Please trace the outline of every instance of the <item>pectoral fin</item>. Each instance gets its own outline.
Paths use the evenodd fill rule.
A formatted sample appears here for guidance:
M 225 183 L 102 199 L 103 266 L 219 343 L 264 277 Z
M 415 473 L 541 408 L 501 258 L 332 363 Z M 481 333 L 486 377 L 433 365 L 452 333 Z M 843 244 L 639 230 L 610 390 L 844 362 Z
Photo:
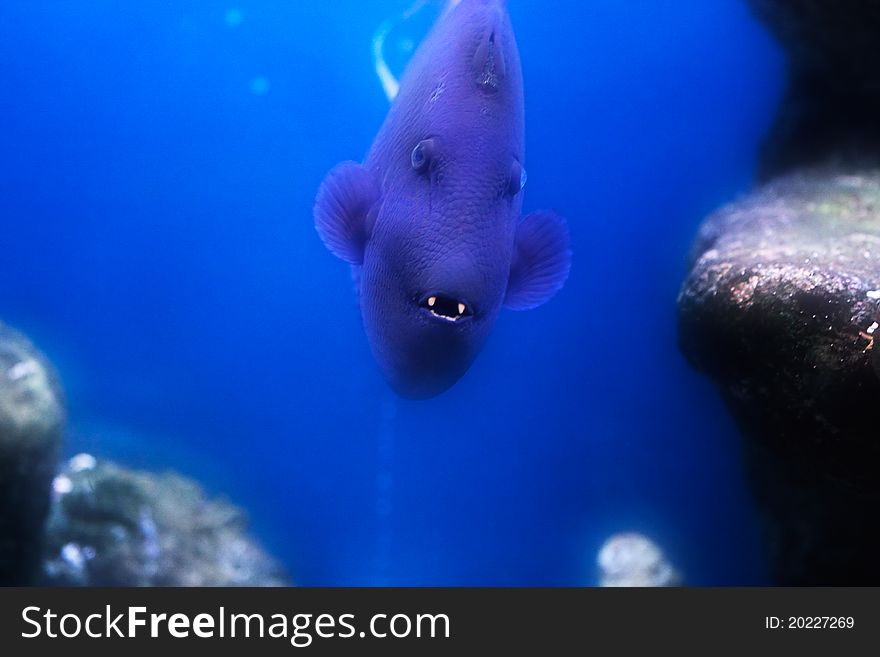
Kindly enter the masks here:
M 365 245 L 369 238 L 371 217 L 380 196 L 379 188 L 374 176 L 361 165 L 353 162 L 344 162 L 336 167 L 326 176 L 319 189 L 314 208 L 314 217 L 316 229 L 327 248 L 336 256 L 352 265 L 362 265 Z
M 505 307 L 514 310 L 527 310 L 540 306 L 554 296 L 563 286 L 569 274 L 571 259 L 569 232 L 565 221 L 554 213 L 546 211 L 539 211 L 526 216 L 518 226 L 513 257 L 506 296 L 504 303 Z

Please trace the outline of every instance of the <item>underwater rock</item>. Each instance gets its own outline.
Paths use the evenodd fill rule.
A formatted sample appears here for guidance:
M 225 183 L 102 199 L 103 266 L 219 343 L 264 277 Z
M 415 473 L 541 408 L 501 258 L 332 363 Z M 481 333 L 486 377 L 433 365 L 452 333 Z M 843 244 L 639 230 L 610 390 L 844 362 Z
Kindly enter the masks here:
M 711 216 L 700 229 L 691 270 L 679 298 L 680 347 L 692 364 L 715 380 L 745 436 L 747 464 L 758 501 L 768 520 L 775 579 L 785 584 L 880 584 L 880 528 L 876 523 L 880 499 L 880 445 L 877 414 L 880 403 L 880 347 L 873 346 L 880 318 L 880 170 L 860 172 L 814 167 L 781 178 Z
M 681 585 L 682 579 L 679 573 L 667 560 L 663 552 L 653 541 L 639 533 L 623 533 L 612 536 L 604 543 L 597 558 L 600 575 L 600 587 L 668 587 Z
M 201 488 L 192 481 L 171 473 L 159 475 L 131 470 L 81 453 L 69 461 L 53 482 L 54 498 L 48 523 L 44 567 L 44 583 L 48 585 L 84 586 L 283 586 L 289 583 L 279 565 L 247 535 L 247 519 L 242 511 L 222 501 L 207 499 Z
M 789 59 L 789 89 L 771 135 L 764 147 L 762 173 L 765 180 L 798 166 L 837 162 L 868 168 L 880 165 L 880 59 L 880 3 L 869 0 L 847 0 L 840 2 L 821 0 L 749 0 L 754 14 L 767 25 L 787 52 Z
M 49 363 L 24 336 L 0 323 L 0 585 L 23 585 L 29 583 L 39 566 L 43 525 L 49 508 L 51 482 L 55 472 L 66 414 L 63 397 L 58 377 Z

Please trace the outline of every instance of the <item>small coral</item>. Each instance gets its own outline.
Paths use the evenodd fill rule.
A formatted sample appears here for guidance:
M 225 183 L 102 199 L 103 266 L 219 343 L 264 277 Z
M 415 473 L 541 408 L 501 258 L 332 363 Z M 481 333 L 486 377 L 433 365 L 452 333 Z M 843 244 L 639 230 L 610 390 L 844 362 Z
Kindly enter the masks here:
M 600 586 L 605 587 L 667 587 L 680 585 L 682 580 L 681 575 L 668 561 L 663 552 L 652 540 L 641 534 L 631 532 L 614 535 L 604 543 L 597 557 L 597 562 L 600 573 Z

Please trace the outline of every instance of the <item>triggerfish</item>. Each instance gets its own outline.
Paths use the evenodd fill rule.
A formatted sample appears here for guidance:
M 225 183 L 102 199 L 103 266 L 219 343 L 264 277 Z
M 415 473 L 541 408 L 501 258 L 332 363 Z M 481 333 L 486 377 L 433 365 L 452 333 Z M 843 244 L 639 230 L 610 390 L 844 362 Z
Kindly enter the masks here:
M 521 216 L 525 176 L 523 80 L 518 51 L 505 0 L 462 0 L 443 16 L 414 54 L 400 82 L 399 91 L 364 163 L 342 162 L 327 175 L 318 192 L 314 210 L 316 228 L 327 249 L 352 266 L 365 330 L 374 356 L 395 392 L 407 398 L 428 398 L 447 390 L 468 370 L 489 335 L 502 307 L 520 311 L 540 306 L 561 289 L 569 273 L 571 257 L 567 224 L 553 212 L 541 211 Z

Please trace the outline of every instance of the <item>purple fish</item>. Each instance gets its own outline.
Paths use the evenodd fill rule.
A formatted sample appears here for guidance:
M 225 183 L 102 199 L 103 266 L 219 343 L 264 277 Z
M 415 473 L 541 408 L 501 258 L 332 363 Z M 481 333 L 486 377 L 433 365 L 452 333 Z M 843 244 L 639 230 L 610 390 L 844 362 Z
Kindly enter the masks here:
M 402 397 L 427 398 L 447 390 L 467 371 L 489 334 L 502 307 L 521 311 L 542 305 L 564 286 L 570 267 L 569 237 L 565 221 L 549 211 L 520 216 L 525 182 L 523 85 L 519 56 L 505 0 L 463 0 L 441 19 L 415 54 L 401 81 L 400 91 L 364 163 L 344 162 L 328 173 L 318 193 L 314 213 L 318 233 L 329 250 L 353 267 L 365 329 L 373 354 L 391 385 Z

